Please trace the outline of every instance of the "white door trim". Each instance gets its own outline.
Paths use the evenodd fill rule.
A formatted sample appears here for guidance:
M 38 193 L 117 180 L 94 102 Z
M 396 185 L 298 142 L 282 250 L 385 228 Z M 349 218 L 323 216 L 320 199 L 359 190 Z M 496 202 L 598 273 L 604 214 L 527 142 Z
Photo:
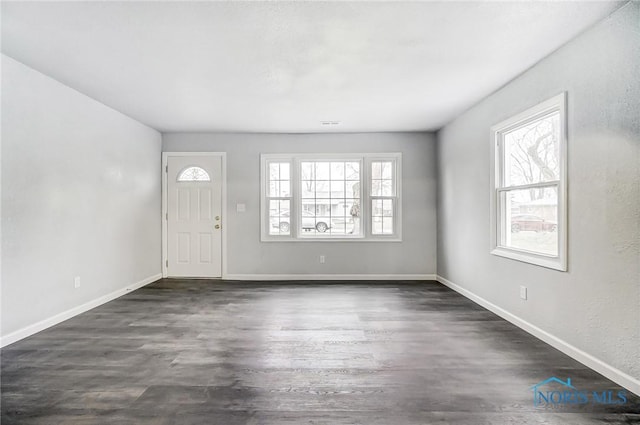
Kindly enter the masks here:
M 167 263 L 168 259 L 168 225 L 167 216 L 168 212 L 167 201 L 168 185 L 167 170 L 169 157 L 200 156 L 204 156 L 217 157 L 221 158 L 222 166 L 222 217 L 221 221 L 222 239 L 222 253 L 221 257 L 222 265 L 222 279 L 226 278 L 227 272 L 227 234 L 226 230 L 227 224 L 227 192 L 226 169 L 226 152 L 162 152 L 162 214 L 161 218 L 162 222 L 162 277 L 168 277 Z

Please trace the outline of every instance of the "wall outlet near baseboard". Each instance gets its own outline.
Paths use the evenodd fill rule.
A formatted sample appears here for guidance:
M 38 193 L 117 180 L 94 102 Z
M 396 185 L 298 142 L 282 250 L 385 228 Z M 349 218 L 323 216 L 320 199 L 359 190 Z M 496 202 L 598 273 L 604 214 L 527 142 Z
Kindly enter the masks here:
M 528 296 L 527 291 L 527 287 L 525 286 L 520 286 L 520 298 L 524 300 L 527 300 Z
M 78 289 L 81 285 L 81 281 L 79 276 L 76 276 L 74 279 L 74 288 Z
M 320 255 L 319 260 L 320 263 L 323 264 L 325 263 L 325 257 L 324 255 Z

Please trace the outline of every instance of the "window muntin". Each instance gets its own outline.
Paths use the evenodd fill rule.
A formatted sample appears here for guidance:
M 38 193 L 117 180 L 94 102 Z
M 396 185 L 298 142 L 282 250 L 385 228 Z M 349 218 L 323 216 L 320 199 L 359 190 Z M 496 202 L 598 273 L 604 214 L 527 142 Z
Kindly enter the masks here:
M 399 184 L 397 180 L 400 154 L 293 154 L 289 155 L 275 154 L 262 154 L 263 179 L 262 240 L 266 241 L 283 240 L 400 240 L 399 201 Z M 290 166 L 289 180 L 285 186 L 290 192 L 282 193 L 282 178 L 271 169 L 271 164 L 285 162 Z M 275 204 L 275 200 L 288 202 Z
M 199 167 L 195 166 L 191 166 L 184 169 L 178 174 L 177 181 L 180 182 L 207 182 L 211 181 L 209 174 L 203 169 Z
M 494 188 L 492 194 L 492 253 L 530 263 L 566 271 L 566 162 L 565 97 L 563 93 L 493 128 L 495 140 L 495 157 Z

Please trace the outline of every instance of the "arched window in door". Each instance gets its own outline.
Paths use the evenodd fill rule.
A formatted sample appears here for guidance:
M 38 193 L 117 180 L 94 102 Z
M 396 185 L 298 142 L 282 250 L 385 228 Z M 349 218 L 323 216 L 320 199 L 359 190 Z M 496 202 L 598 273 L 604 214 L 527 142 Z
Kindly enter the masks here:
M 189 166 L 181 171 L 178 175 L 177 182 L 206 182 L 211 181 L 209 174 L 203 169 L 199 167 L 195 166 Z

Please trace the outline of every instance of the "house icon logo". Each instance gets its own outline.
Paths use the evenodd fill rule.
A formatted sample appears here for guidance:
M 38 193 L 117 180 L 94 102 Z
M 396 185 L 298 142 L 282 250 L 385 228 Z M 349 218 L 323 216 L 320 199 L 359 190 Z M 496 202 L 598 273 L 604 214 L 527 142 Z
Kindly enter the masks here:
M 623 404 L 627 402 L 625 390 L 616 392 L 612 390 L 598 391 L 585 391 L 577 389 L 572 383 L 570 377 L 564 381 L 554 376 L 552 376 L 530 387 L 533 392 L 533 401 L 534 407 L 545 406 L 549 406 L 554 407 L 570 405 L 581 405 L 590 403 L 605 404 Z
M 554 376 L 552 376 L 530 387 L 533 392 L 533 402 L 534 406 L 545 406 L 550 405 L 554 406 L 562 404 L 584 404 L 588 402 L 588 395 L 584 392 L 579 391 L 571 384 L 571 378 L 568 378 L 564 381 Z
M 561 385 L 575 390 L 575 387 L 571 385 L 571 378 L 567 378 L 566 382 L 561 380 L 555 377 L 551 377 L 531 387 L 531 389 L 535 392 L 538 388 L 539 387 L 555 382 Z
M 577 390 L 571 383 L 571 378 L 567 378 L 566 382 L 554 376 L 552 376 L 530 387 L 534 394 L 534 398 L 533 400 L 534 406 L 544 405 L 549 404 L 552 395 L 555 391 L 542 391 L 542 388 L 551 384 L 559 384 L 560 387 L 564 387 L 566 391 Z

